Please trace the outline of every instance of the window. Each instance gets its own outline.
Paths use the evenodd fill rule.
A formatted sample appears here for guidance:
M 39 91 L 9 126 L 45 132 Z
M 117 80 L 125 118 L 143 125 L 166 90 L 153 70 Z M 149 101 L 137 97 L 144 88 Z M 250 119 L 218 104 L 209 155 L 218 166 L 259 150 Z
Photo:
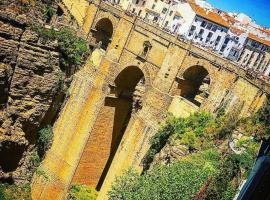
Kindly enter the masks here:
M 167 8 L 163 8 L 162 12 L 164 15 L 167 11 Z
M 181 18 L 180 17 L 176 15 L 173 17 L 173 20 L 177 20 Z
M 220 51 L 223 52 L 224 52 L 224 51 L 226 47 L 226 46 L 223 45 Z
M 221 36 L 218 36 L 216 40 L 216 42 L 219 42 L 221 40 Z
M 226 44 L 227 45 L 230 39 L 228 38 L 226 38 L 224 42 L 224 44 Z
M 142 5 L 145 5 L 145 1 L 143 1 Z
M 208 43 L 213 35 L 213 33 L 211 32 L 209 32 L 206 39 L 206 43 L 207 41 Z
M 221 36 L 218 36 L 215 42 L 215 46 L 217 46 L 219 43 L 221 39 Z
M 165 27 L 167 27 L 169 22 L 167 20 L 165 23 Z
M 217 26 L 215 25 L 213 25 L 211 30 L 214 32 L 216 32 L 217 28 Z
M 138 15 L 139 17 L 141 14 L 142 10 L 139 10 Z
M 56 11 L 57 16 L 61 16 L 65 13 L 64 12 L 60 6 L 57 7 L 57 13 Z
M 210 38 L 212 37 L 213 33 L 211 32 L 209 32 L 207 37 Z
M 136 0 L 136 4 L 139 4 L 139 0 Z
M 141 54 L 142 57 L 146 57 L 147 56 L 149 52 L 152 47 L 151 43 L 149 41 L 145 41 L 143 45 L 143 50 Z
M 206 27 L 206 29 L 210 30 L 212 28 L 212 24 L 208 23 Z
M 145 14 L 145 19 L 148 19 L 148 13 Z
M 156 5 L 154 3 L 152 6 L 152 9 L 154 9 Z
M 188 36 L 194 35 L 193 34 L 196 29 L 196 28 L 193 24 L 191 28 Z
M 170 17 L 173 13 L 173 11 L 170 11 L 169 15 Z
M 201 28 L 199 32 L 199 37 L 203 37 L 202 36 L 204 32 L 203 28 L 202 30 Z
M 194 31 L 196 28 L 193 24 L 190 30 L 190 31 Z
M 203 21 L 201 25 L 202 27 L 206 27 L 207 23 L 206 21 Z

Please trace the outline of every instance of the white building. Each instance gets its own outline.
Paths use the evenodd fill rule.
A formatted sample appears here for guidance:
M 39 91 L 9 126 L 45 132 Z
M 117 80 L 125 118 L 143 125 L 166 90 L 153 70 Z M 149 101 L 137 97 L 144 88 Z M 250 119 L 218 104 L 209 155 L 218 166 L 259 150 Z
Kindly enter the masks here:
M 267 71 L 270 64 L 270 42 L 260 38 L 257 36 L 251 33 L 250 32 L 240 55 L 238 59 L 238 63 L 242 66 L 247 69 L 251 69 L 258 72 L 265 74 Z
M 223 43 L 219 52 L 221 55 L 233 61 L 237 61 L 243 48 L 248 37 L 248 34 L 241 30 L 234 27 L 231 27 L 228 32 Z
M 189 14 L 191 15 L 195 14 L 195 16 L 191 24 L 188 32 L 184 33 L 186 37 L 190 40 L 193 40 L 194 42 L 199 44 L 204 47 L 214 49 L 212 50 L 219 51 L 221 48 L 226 36 L 229 29 L 229 23 L 223 19 L 220 15 L 209 10 L 206 10 L 193 3 L 189 3 L 193 11 L 194 12 Z

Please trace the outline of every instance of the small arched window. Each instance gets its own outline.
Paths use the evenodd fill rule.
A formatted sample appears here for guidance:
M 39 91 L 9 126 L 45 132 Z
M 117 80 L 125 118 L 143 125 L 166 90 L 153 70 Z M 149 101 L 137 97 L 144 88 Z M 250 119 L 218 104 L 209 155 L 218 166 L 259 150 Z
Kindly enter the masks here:
M 143 50 L 141 54 L 143 58 L 144 56 L 144 58 L 147 57 L 147 56 L 149 52 L 152 47 L 151 43 L 149 41 L 145 41 L 143 45 Z

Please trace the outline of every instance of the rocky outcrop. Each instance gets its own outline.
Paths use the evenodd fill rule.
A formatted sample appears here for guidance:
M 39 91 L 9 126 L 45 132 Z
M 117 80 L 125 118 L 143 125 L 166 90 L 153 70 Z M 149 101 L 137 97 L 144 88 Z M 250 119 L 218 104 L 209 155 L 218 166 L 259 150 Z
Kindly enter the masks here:
M 178 160 L 182 157 L 186 156 L 186 155 L 190 154 L 190 153 L 187 146 L 184 145 L 179 142 L 180 143 L 175 142 L 171 142 L 169 141 L 161 150 L 158 154 L 156 154 L 152 163 L 151 162 L 151 167 L 157 164 L 167 165 L 173 162 Z
M 63 76 L 59 64 L 59 55 L 56 41 L 51 41 L 43 42 L 29 27 L 29 20 L 33 20 L 31 16 L 21 13 L 21 10 L 12 4 L 13 7 L 9 6 L 1 7 L 0 14 L 0 181 L 11 180 L 17 182 L 24 180 L 25 168 L 28 156 L 27 156 L 33 147 L 38 129 L 50 119 L 50 112 L 52 112 L 59 89 L 59 82 Z

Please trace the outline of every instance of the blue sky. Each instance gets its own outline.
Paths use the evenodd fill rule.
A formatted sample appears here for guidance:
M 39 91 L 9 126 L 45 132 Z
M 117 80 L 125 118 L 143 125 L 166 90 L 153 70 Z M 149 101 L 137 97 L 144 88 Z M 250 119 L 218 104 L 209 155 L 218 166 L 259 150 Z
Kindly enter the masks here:
M 257 24 L 270 28 L 270 0 L 205 0 L 208 2 L 213 6 L 222 10 L 232 12 L 240 12 L 244 13 L 248 15 L 254 20 L 255 20 Z

